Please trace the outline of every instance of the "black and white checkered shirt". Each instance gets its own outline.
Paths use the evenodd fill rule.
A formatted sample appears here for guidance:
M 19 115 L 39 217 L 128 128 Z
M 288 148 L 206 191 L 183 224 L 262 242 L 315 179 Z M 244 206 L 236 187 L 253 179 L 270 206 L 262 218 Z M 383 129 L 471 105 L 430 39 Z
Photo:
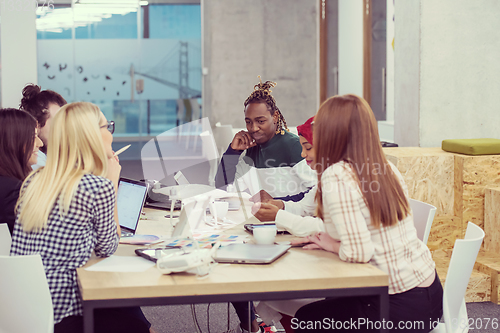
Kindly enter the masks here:
M 54 310 L 54 323 L 58 323 L 67 316 L 83 314 L 81 300 L 77 284 L 76 269 L 86 263 L 94 250 L 97 256 L 103 257 L 111 255 L 116 251 L 119 240 L 114 219 L 115 192 L 112 181 L 101 177 L 88 174 L 82 177 L 67 214 L 61 218 L 59 204 L 55 204 L 49 216 L 47 225 L 42 231 L 25 233 L 16 219 L 12 240 L 11 255 L 21 255 L 40 254 L 42 259 L 51 293 Z

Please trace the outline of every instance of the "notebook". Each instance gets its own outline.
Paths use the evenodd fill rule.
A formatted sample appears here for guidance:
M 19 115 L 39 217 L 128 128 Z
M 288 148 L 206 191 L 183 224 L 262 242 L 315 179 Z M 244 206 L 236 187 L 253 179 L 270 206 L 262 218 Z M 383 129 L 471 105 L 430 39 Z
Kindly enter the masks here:
M 232 244 L 225 246 L 218 249 L 214 258 L 218 263 L 238 263 L 261 264 L 267 264 L 273 262 L 284 254 L 290 249 L 291 245 L 280 245 L 276 244 L 268 245 L 246 244 Z
M 120 178 L 118 185 L 117 202 L 117 207 L 119 223 L 122 231 L 122 237 L 130 236 L 135 234 L 143 207 L 145 202 L 148 190 L 148 186 L 145 182 L 124 178 Z

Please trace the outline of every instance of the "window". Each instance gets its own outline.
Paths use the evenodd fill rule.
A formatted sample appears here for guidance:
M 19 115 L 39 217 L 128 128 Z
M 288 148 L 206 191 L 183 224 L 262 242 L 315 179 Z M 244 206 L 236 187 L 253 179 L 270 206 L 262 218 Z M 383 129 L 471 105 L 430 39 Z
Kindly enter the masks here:
M 199 116 L 200 112 L 192 112 L 201 105 L 201 13 L 199 4 L 175 4 L 161 3 L 149 4 L 145 1 L 127 0 L 81 0 L 77 3 L 58 5 L 52 10 L 37 10 L 38 63 L 38 81 L 42 89 L 51 89 L 61 94 L 68 102 L 79 101 L 89 101 L 99 106 L 107 118 L 116 121 L 115 140 L 122 146 L 126 140 L 140 142 L 147 141 L 147 137 L 161 133 L 189 119 L 190 115 Z

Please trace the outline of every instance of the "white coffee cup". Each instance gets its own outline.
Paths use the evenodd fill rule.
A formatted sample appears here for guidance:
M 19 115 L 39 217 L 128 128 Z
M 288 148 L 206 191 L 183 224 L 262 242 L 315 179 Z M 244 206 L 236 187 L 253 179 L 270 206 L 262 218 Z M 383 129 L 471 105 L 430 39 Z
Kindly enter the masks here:
M 257 244 L 264 245 L 274 244 L 274 241 L 277 233 L 277 229 L 275 225 L 263 225 L 261 226 L 254 226 L 253 231 L 253 235 Z
M 235 211 L 239 209 L 241 205 L 240 200 L 238 197 L 230 197 L 226 198 L 221 198 L 220 201 L 224 202 L 228 202 L 229 206 L 229 210 Z
M 228 202 L 216 201 L 215 200 L 214 205 L 216 212 L 217 217 L 219 220 L 223 220 L 226 216 L 228 212 L 229 207 L 229 203 Z

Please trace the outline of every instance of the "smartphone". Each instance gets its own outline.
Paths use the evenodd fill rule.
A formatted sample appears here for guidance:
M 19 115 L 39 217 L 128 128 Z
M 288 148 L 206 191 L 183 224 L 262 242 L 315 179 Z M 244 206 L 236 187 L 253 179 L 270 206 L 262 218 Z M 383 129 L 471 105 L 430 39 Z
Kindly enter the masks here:
M 180 252 L 184 252 L 182 248 L 173 246 L 172 247 L 152 248 L 143 248 L 135 249 L 135 251 L 136 255 L 140 256 L 149 260 L 155 262 L 160 258 L 163 256 L 172 254 Z

